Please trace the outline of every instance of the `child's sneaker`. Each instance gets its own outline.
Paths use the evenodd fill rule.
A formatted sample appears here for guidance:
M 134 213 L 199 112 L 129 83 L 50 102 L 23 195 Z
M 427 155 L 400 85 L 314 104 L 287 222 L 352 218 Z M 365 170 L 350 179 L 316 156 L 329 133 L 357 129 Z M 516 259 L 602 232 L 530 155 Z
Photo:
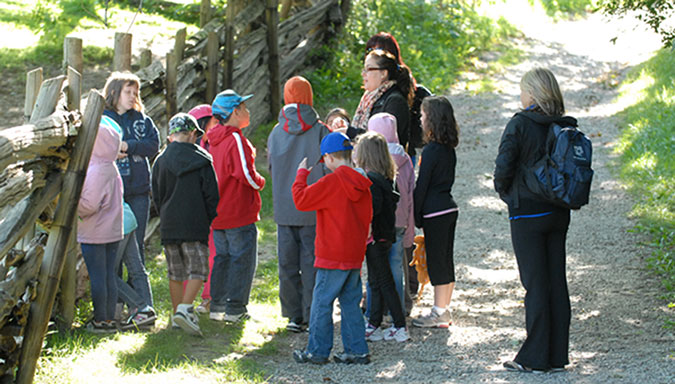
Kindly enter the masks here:
M 335 362 L 341 364 L 370 364 L 370 358 L 368 354 L 361 355 L 351 354 L 344 352 L 343 353 L 337 354 L 333 356 Z
M 328 358 L 315 356 L 305 350 L 295 350 L 293 353 L 293 357 L 296 362 L 299 363 L 324 364 L 328 362 Z
M 373 326 L 369 323 L 366 328 L 365 331 L 365 336 L 367 341 L 375 342 L 376 341 L 380 341 L 384 339 L 384 335 L 382 330 L 378 327 Z
M 199 306 L 198 305 L 195 309 L 196 312 L 206 314 L 204 313 L 209 313 L 210 309 L 210 304 L 211 300 L 209 299 L 203 299 Z
M 223 312 L 217 312 L 211 311 L 209 315 L 209 319 L 211 320 L 218 321 L 225 321 L 226 314 L 223 310 Z
M 412 325 L 417 327 L 436 328 L 448 328 L 452 323 L 451 319 L 451 315 L 449 310 L 445 310 L 444 312 L 439 314 L 436 310 L 432 308 L 428 315 L 422 316 L 412 320 Z
M 173 316 L 173 321 L 182 329 L 186 332 L 193 335 L 201 335 L 201 331 L 199 326 L 197 317 L 194 314 L 194 310 L 191 304 L 178 304 L 176 312 Z
M 237 314 L 235 315 L 225 314 L 224 319 L 225 322 L 230 322 L 232 323 L 241 322 L 250 318 L 249 314 L 246 312 L 242 312 L 244 313 Z
M 113 333 L 117 331 L 114 321 L 98 321 L 92 320 L 86 324 L 85 329 L 89 332 L 98 334 Z
M 287 330 L 294 333 L 300 333 L 304 332 L 307 328 L 307 324 L 297 320 L 290 320 L 286 327 L 286 331 Z
M 154 326 L 157 317 L 154 311 L 151 307 L 147 306 L 141 310 L 137 310 L 132 313 L 130 317 L 126 320 L 122 326 L 122 330 L 129 330 L 136 329 L 142 327 L 150 327 Z
M 398 342 L 404 342 L 410 339 L 406 327 L 397 328 L 393 326 L 384 331 L 384 340 L 388 341 L 390 340 L 394 340 Z

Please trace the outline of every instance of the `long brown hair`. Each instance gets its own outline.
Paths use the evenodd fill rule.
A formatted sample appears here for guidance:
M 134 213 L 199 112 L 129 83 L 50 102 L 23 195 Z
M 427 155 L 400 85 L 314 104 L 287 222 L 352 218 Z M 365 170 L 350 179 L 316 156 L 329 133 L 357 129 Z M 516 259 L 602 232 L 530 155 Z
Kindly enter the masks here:
M 389 152 L 387 142 L 384 136 L 378 132 L 368 131 L 363 134 L 358 136 L 355 149 L 356 155 L 355 161 L 358 166 L 368 171 L 373 171 L 378 173 L 393 181 L 396 174 L 396 166 Z
M 420 109 L 425 113 L 425 118 L 422 122 L 422 126 L 424 133 L 427 142 L 432 141 L 454 148 L 459 144 L 459 128 L 455 119 L 453 107 L 448 99 L 444 96 L 429 96 L 424 98 Z
M 139 112 L 144 112 L 144 106 L 140 97 L 141 85 L 139 77 L 129 72 L 113 72 L 107 80 L 104 88 L 105 104 L 105 108 L 117 112 L 117 106 L 121 92 L 124 86 L 129 85 L 135 85 L 138 91 L 133 109 Z

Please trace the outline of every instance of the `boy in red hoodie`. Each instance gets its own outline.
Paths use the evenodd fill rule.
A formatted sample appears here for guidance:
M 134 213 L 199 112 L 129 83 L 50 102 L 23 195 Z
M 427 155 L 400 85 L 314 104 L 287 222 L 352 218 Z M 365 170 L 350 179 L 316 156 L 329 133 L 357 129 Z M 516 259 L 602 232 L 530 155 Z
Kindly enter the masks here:
M 344 353 L 333 355 L 337 363 L 353 363 L 366 364 L 370 362 L 365 336 L 365 326 L 359 305 L 362 295 L 361 288 L 360 269 L 363 262 L 370 223 L 372 219 L 372 197 L 370 191 L 371 182 L 362 171 L 351 167 L 351 145 L 348 137 L 343 133 L 335 132 L 326 136 L 320 144 L 322 160 L 332 172 L 311 185 L 307 186 L 307 178 L 311 170 L 307 165 L 307 158 L 303 159 L 299 165 L 295 181 L 292 187 L 293 199 L 297 209 L 303 211 L 317 211 L 315 250 L 315 266 L 317 270 L 311 306 L 309 343 L 305 350 L 294 350 L 293 357 L 298 363 L 324 364 L 328 361 L 333 342 L 333 304 L 336 298 L 340 301 Z
M 213 237 L 216 250 L 211 278 L 211 294 L 210 319 L 220 321 L 236 322 L 248 318 L 247 307 L 257 263 L 257 229 L 254 223 L 260 219 L 261 200 L 259 192 L 264 186 L 265 180 L 255 169 L 255 148 L 242 133 L 241 129 L 247 127 L 250 122 L 250 114 L 244 102 L 254 95 L 241 96 L 232 90 L 227 90 L 218 94 L 212 103 L 212 114 L 220 122 L 209 131 L 210 152 L 212 156 L 217 177 L 220 198 L 217 210 L 217 217 L 212 221 Z

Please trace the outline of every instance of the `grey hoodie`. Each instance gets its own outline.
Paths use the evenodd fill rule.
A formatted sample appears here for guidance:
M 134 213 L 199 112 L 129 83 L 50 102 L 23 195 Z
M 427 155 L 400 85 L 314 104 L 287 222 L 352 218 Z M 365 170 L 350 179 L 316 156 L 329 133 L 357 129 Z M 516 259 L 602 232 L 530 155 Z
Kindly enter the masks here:
M 296 209 L 292 196 L 291 188 L 295 179 L 297 167 L 303 158 L 307 157 L 309 166 L 314 166 L 308 178 L 308 184 L 312 184 L 328 172 L 322 163 L 316 164 L 320 158 L 320 143 L 324 136 L 328 135 L 330 131 L 324 123 L 320 121 L 316 112 L 309 104 L 286 104 L 279 113 L 278 123 L 273 129 L 268 138 L 267 146 L 268 154 L 268 165 L 272 178 L 274 210 L 274 218 L 277 225 L 297 226 L 316 225 L 316 212 L 302 212 Z

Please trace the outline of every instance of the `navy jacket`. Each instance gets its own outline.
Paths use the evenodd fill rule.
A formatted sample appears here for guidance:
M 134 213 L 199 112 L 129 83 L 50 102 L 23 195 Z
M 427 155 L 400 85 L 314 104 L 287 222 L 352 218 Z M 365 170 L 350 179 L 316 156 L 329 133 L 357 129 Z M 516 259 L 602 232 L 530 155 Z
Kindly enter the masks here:
M 116 161 L 116 163 L 122 177 L 125 197 L 150 193 L 150 160 L 158 153 L 159 147 L 159 136 L 158 131 L 151 118 L 138 111 L 132 109 L 120 115 L 114 111 L 106 109 L 103 114 L 112 118 L 119 124 L 123 131 L 122 140 L 128 144 L 127 157 Z

